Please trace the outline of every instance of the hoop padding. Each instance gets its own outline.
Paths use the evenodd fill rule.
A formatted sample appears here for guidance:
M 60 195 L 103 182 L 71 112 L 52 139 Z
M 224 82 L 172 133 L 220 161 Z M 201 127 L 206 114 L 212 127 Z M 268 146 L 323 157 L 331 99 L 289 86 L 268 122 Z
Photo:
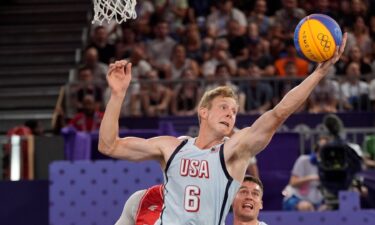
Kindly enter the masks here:
M 135 19 L 137 16 L 135 9 L 136 4 L 136 0 L 93 0 L 94 6 L 94 17 L 92 23 L 99 22 L 101 25 L 106 19 L 108 23 L 113 19 L 115 19 L 117 23 L 121 24 L 120 23 L 124 22 L 129 19 Z

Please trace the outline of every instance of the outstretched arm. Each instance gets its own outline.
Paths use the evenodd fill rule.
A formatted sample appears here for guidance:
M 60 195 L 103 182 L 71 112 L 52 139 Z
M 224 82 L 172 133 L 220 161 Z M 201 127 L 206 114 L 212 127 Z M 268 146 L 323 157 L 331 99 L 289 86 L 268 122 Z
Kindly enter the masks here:
M 117 142 L 119 129 L 118 122 L 122 104 L 124 100 L 125 96 L 131 80 L 131 63 L 127 64 L 127 61 L 118 61 L 113 64 L 110 64 L 109 69 L 107 76 L 107 80 L 108 84 L 111 89 L 111 93 L 109 101 L 106 107 L 104 115 L 100 126 L 99 135 L 99 149 L 102 153 L 106 154 L 110 154 L 113 149 L 113 145 Z
M 121 138 L 118 137 L 119 127 L 118 123 L 121 107 L 131 80 L 131 64 L 124 60 L 122 60 L 110 65 L 107 77 L 108 84 L 111 89 L 111 95 L 105 111 L 103 119 L 100 126 L 99 135 L 99 143 L 98 147 L 100 152 L 115 158 L 119 158 L 134 161 L 153 159 L 162 160 L 162 154 L 161 147 L 163 143 L 161 141 L 166 138 L 162 137 L 150 139 L 145 139 L 133 137 Z
M 287 93 L 281 101 L 271 110 L 262 115 L 260 118 L 255 121 L 253 125 L 238 132 L 232 137 L 233 145 L 239 146 L 238 151 L 247 158 L 256 154 L 265 148 L 280 125 L 294 112 L 304 103 L 312 91 L 322 78 L 327 75 L 330 67 L 338 61 L 344 51 L 347 38 L 346 32 L 343 37 L 343 41 L 341 46 L 337 48 L 335 55 L 329 60 L 319 64 L 313 73 L 310 75 L 300 84 Z

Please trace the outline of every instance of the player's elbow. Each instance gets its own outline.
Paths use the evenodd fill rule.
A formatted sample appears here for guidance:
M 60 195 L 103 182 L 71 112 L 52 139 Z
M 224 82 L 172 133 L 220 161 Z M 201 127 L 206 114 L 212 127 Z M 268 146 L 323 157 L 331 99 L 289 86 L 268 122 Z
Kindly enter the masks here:
M 113 141 L 113 143 L 108 143 L 104 140 L 100 138 L 99 140 L 98 147 L 99 152 L 105 155 L 110 156 L 114 151 L 116 145 L 116 141 Z
M 290 111 L 289 113 L 288 107 L 282 104 L 278 104 L 274 109 L 270 110 L 270 112 L 275 119 L 279 121 L 285 121 L 290 115 Z
M 99 141 L 98 148 L 99 152 L 105 155 L 109 155 L 111 151 L 111 149 L 106 145 L 100 142 Z

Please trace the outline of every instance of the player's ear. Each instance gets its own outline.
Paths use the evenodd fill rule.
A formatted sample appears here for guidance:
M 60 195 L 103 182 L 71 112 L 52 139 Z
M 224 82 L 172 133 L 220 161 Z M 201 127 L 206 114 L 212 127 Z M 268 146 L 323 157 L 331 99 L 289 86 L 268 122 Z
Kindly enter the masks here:
M 200 107 L 198 110 L 199 117 L 202 119 L 206 119 L 207 117 L 208 109 L 205 107 Z
M 260 205 L 260 209 L 263 209 L 263 201 L 261 199 Z

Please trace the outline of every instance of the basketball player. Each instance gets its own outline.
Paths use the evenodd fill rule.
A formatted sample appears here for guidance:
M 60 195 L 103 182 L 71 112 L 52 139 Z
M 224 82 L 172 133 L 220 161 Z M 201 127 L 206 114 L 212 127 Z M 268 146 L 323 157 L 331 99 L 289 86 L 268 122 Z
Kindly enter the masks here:
M 337 50 L 333 58 L 325 62 L 318 64 L 314 72 L 301 83 L 284 96 L 278 105 L 258 118 L 252 125 L 237 132 L 224 142 L 223 138 L 230 134 L 234 127 L 238 106 L 237 95 L 228 87 L 219 87 L 206 92 L 203 96 L 198 106 L 198 117 L 200 125 L 198 137 L 184 140 L 169 136 L 161 136 L 148 139 L 133 137 L 118 138 L 118 121 L 122 103 L 131 80 L 131 64 L 124 60 L 110 65 L 107 78 L 111 91 L 111 95 L 101 124 L 99 136 L 99 150 L 104 154 L 117 158 L 133 161 L 157 160 L 164 171 L 164 206 L 160 218 L 155 224 L 172 225 L 180 224 L 203 225 L 221 225 L 240 186 L 250 159 L 265 148 L 280 125 L 295 111 L 303 104 L 313 89 L 326 74 L 331 66 L 338 61 L 344 50 L 347 34 L 344 34 L 343 43 Z
M 232 205 L 233 209 L 233 225 L 267 225 L 267 224 L 258 220 L 259 211 L 263 208 L 263 204 L 262 199 L 264 191 L 262 182 L 257 178 L 253 176 L 246 175 L 244 179 L 240 188 L 235 197 Z
M 145 190 L 140 190 L 131 195 L 124 205 L 123 212 L 118 220 L 115 225 L 153 225 L 157 221 L 160 216 L 162 210 L 163 204 L 163 185 L 156 185 L 152 187 Z
M 163 186 L 161 185 L 156 185 L 146 190 L 140 190 L 131 195 L 126 202 L 122 213 L 115 225 L 151 225 L 155 223 L 161 214 L 163 203 L 163 192 L 162 194 Z M 237 193 L 232 205 L 233 207 L 233 225 L 268 225 L 258 220 L 259 211 L 263 208 L 262 202 L 263 190 L 263 184 L 256 176 L 246 175 L 238 192 Z

